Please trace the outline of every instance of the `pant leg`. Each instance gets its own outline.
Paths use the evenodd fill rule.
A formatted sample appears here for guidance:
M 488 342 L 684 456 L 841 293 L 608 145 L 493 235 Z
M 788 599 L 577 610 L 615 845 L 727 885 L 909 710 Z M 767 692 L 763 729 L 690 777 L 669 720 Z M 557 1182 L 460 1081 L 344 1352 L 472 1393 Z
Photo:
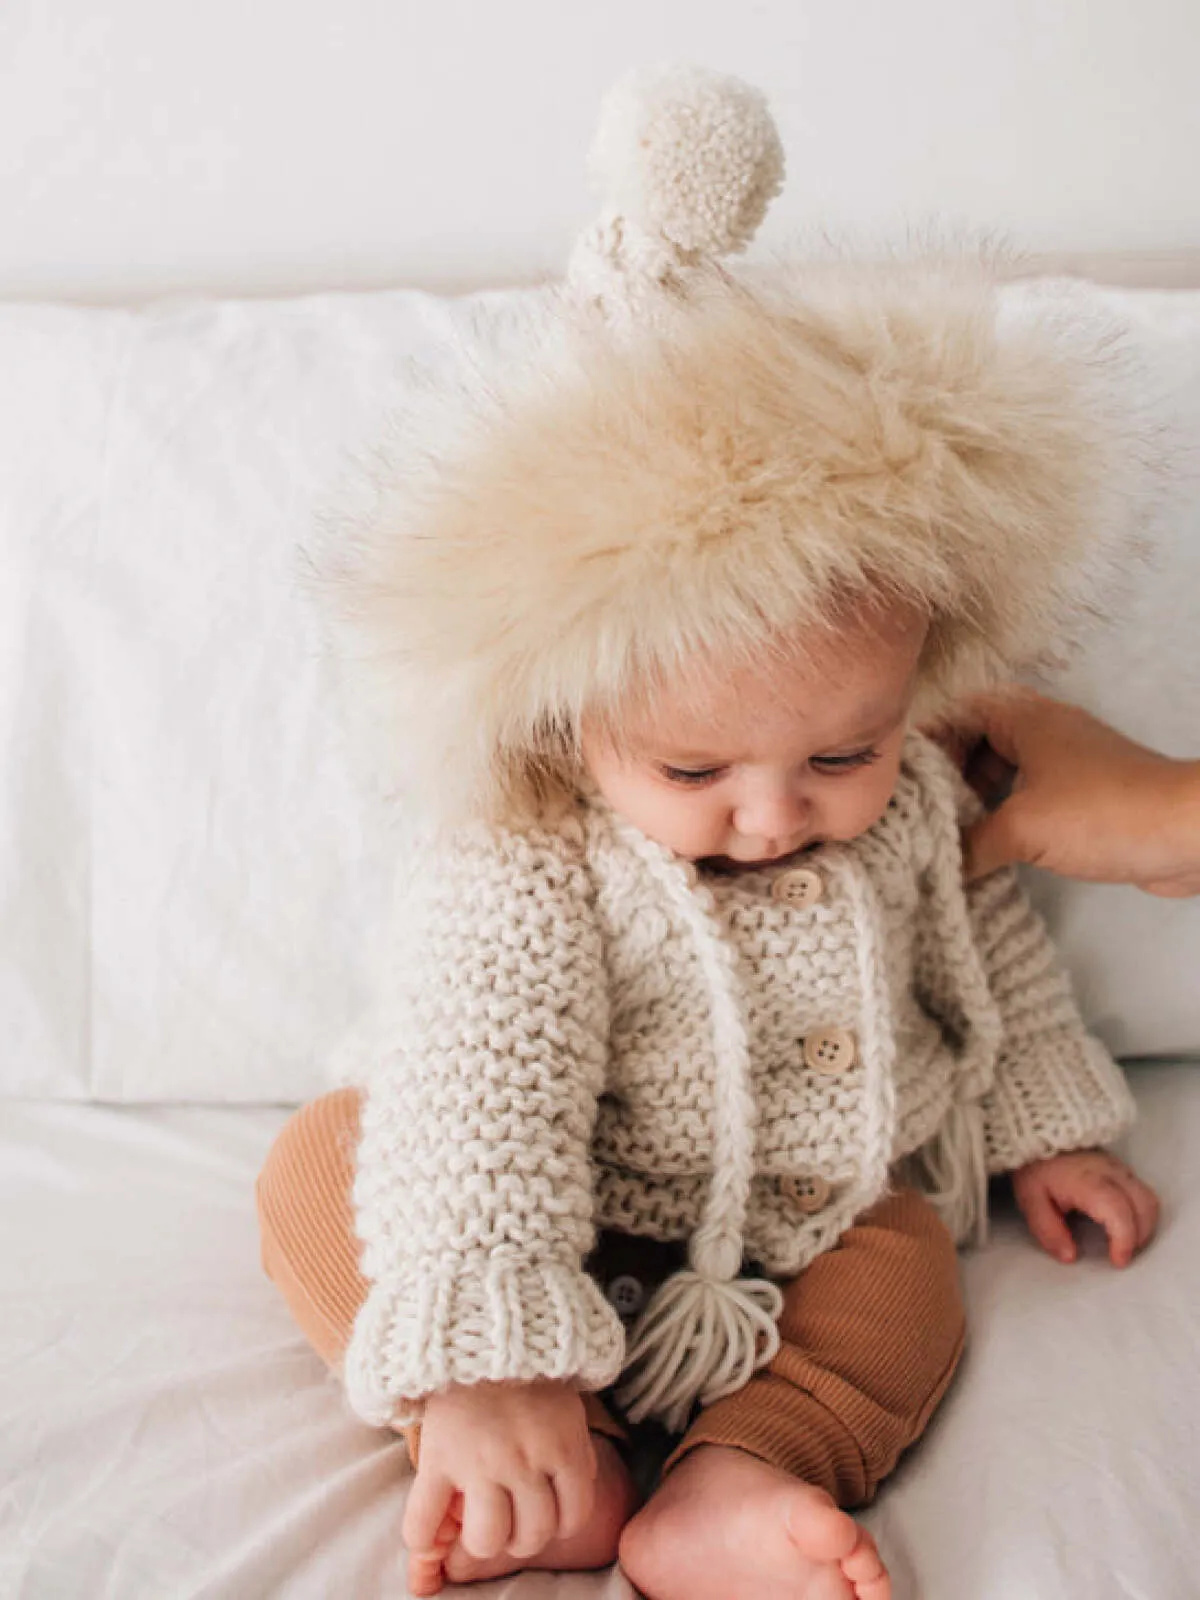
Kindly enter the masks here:
M 255 1186 L 264 1270 L 280 1290 L 300 1330 L 327 1366 L 337 1373 L 368 1285 L 359 1268 L 360 1244 L 355 1234 L 352 1192 L 360 1116 L 360 1091 L 347 1087 L 302 1106 L 285 1124 L 271 1149 Z M 590 1430 L 621 1440 L 625 1431 L 595 1394 L 582 1394 Z M 415 1465 L 419 1429 L 404 1432 Z
M 927 1201 L 913 1191 L 902 1191 L 877 1204 L 785 1289 L 779 1354 L 741 1391 L 704 1409 L 667 1463 L 666 1471 L 689 1451 L 704 1443 L 736 1446 L 830 1492 L 841 1506 L 868 1502 L 905 1449 L 919 1437 L 950 1382 L 962 1352 L 965 1328 L 956 1251 L 951 1237 Z
M 255 1186 L 264 1270 L 280 1290 L 300 1330 L 327 1366 L 337 1372 L 368 1285 L 359 1268 L 360 1245 L 355 1235 L 351 1191 L 359 1129 L 359 1091 L 344 1088 L 305 1105 L 287 1121 L 271 1149 Z

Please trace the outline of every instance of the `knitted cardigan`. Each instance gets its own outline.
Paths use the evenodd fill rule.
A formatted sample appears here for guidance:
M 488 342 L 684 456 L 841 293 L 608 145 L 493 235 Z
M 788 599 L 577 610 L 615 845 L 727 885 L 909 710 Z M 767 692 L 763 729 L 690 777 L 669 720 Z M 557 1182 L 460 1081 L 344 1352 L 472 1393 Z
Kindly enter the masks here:
M 982 1234 L 988 1176 L 1058 1152 L 1110 1142 L 1132 1122 L 1133 1102 L 1117 1066 L 1084 1028 L 1044 928 L 1009 870 L 963 890 L 958 826 L 970 805 L 958 775 L 936 747 L 913 734 L 887 814 L 864 835 L 783 865 L 722 876 L 701 871 L 648 839 L 593 795 L 555 825 L 519 832 L 479 825 L 407 862 L 375 1018 L 344 1057 L 340 1077 L 366 1086 L 354 1200 L 368 1289 L 343 1364 L 347 1397 L 363 1419 L 379 1423 L 415 1415 L 422 1397 L 450 1383 L 561 1378 L 594 1390 L 616 1381 L 627 1361 L 626 1329 L 583 1266 L 600 1226 L 664 1240 L 693 1239 L 720 1218 L 732 1277 L 743 1254 L 774 1278 L 796 1275 L 899 1178 L 925 1188 L 960 1242 Z

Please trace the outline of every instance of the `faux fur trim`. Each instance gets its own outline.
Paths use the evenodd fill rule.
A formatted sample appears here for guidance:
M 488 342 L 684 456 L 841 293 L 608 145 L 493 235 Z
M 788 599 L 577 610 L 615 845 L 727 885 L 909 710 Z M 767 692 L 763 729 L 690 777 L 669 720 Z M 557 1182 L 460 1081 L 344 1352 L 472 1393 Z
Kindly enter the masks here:
M 1126 408 L 1118 329 L 1049 297 L 1005 314 L 985 263 L 960 260 L 780 267 L 752 286 L 718 270 L 698 276 L 669 315 L 624 340 L 565 294 L 551 294 L 536 329 L 499 363 L 485 358 L 419 390 L 378 457 L 374 478 L 307 549 L 305 583 L 329 619 L 359 737 L 385 787 L 411 787 L 438 820 L 511 816 L 540 774 L 563 760 L 585 708 L 610 709 L 696 656 L 743 658 L 785 634 L 826 626 L 840 599 L 867 591 L 918 603 L 931 617 L 922 687 L 923 709 L 1059 651 L 1107 590 L 1113 553 L 1128 561 L 1137 442 Z

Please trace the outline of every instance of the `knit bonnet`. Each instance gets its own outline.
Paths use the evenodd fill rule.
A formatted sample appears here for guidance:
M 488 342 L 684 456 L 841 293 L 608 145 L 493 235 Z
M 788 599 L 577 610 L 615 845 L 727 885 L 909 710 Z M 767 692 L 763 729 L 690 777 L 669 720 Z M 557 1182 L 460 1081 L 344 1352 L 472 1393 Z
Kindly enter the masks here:
M 746 246 L 783 181 L 783 149 L 762 95 L 736 80 L 691 67 L 632 73 L 606 98 L 591 158 L 606 204 L 574 248 L 566 281 L 516 301 L 436 369 L 415 376 L 364 484 L 307 549 L 305 582 L 320 602 L 344 681 L 353 745 L 375 783 L 438 826 L 524 817 L 570 770 L 584 713 L 609 714 L 696 658 L 742 657 L 828 624 L 843 600 L 868 593 L 917 605 L 930 620 L 919 684 L 922 710 L 1056 650 L 1108 581 L 1110 560 L 1128 547 L 1134 466 L 1111 333 L 1053 293 L 1006 301 L 986 250 L 921 250 L 880 260 L 782 258 L 734 273 L 724 262 Z M 739 1386 L 777 1347 L 778 1288 L 739 1276 L 755 1127 L 747 1049 L 730 971 L 713 979 L 731 1001 L 714 1022 L 714 1046 L 732 1116 L 715 1141 L 712 1190 L 689 1249 L 689 1266 L 660 1289 L 631 1335 L 630 1409 L 681 1419 L 694 1398 L 709 1401 Z M 721 950 L 700 886 L 680 908 L 704 960 Z M 646 842 L 669 887 L 679 882 Z

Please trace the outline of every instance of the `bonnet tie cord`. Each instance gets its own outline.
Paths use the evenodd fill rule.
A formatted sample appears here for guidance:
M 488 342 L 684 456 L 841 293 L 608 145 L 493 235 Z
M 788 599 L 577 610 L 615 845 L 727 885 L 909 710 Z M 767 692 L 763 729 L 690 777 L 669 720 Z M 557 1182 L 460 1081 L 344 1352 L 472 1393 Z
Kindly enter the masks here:
M 616 1398 L 633 1423 L 656 1414 L 672 1432 L 683 1430 L 696 1400 L 705 1406 L 743 1387 L 755 1370 L 772 1360 L 781 1343 L 776 1321 L 783 1308 L 782 1291 L 767 1279 L 740 1279 L 748 1204 L 754 1172 L 757 1112 L 751 1081 L 749 1045 L 743 1020 L 735 952 L 718 927 L 715 900 L 692 868 L 632 829 L 628 839 L 645 861 L 691 936 L 710 995 L 715 1075 L 713 1099 L 713 1174 L 699 1223 L 688 1244 L 689 1265 L 660 1285 L 630 1333 L 625 1374 Z

